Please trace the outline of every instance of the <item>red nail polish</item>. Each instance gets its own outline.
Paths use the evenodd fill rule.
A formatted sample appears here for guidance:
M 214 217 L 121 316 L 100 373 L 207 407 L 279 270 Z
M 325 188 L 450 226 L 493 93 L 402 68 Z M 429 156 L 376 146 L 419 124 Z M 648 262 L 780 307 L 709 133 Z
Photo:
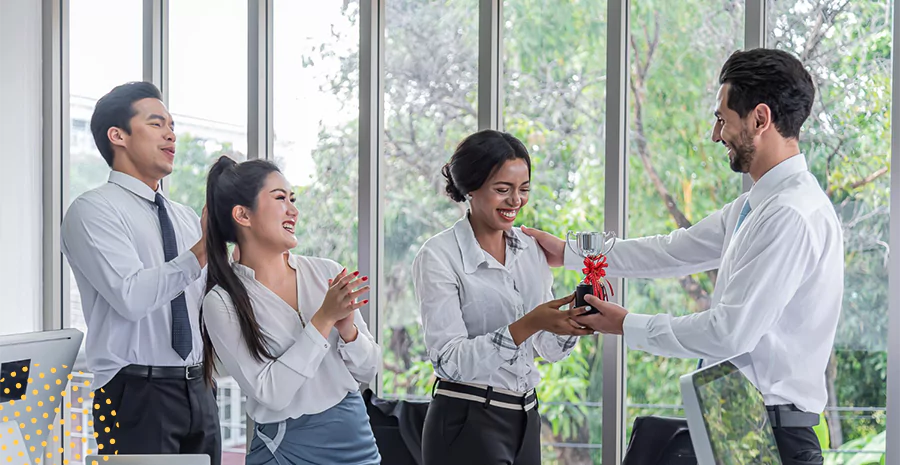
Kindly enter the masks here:
M 364 277 L 360 279 L 363 281 L 364 282 L 368 280 L 368 277 Z
M 370 301 L 367 299 L 365 300 L 361 303 L 366 304 Z
M 353 274 L 354 276 L 358 276 L 359 275 L 359 271 L 355 271 Z

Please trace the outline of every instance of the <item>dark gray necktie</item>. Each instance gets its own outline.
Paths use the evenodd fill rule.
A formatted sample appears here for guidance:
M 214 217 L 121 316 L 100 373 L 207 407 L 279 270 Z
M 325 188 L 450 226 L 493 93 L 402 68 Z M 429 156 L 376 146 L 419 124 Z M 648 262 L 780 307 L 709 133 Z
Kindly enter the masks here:
M 182 360 L 186 359 L 192 349 L 192 333 L 184 293 L 182 292 L 171 301 L 172 322 L 171 339 L 172 348 L 178 353 Z M 168 214 L 164 200 L 161 194 L 156 194 L 155 203 L 158 208 L 158 216 L 161 229 L 165 260 L 170 261 L 178 256 L 178 249 L 174 227 Z

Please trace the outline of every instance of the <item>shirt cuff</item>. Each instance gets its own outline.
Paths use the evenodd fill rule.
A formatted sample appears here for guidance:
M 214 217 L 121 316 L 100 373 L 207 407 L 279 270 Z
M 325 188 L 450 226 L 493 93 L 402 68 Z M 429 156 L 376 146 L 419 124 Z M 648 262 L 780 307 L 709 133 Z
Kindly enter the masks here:
M 358 333 L 356 339 L 351 342 L 345 342 L 342 338 L 338 337 L 338 351 L 344 361 L 349 362 L 355 366 L 360 366 L 364 363 L 368 356 L 369 340 L 357 329 Z
M 518 349 L 509 331 L 509 326 L 505 326 L 491 333 L 491 343 L 498 352 L 501 358 L 502 359 L 508 362 L 513 360 L 517 357 Z
M 629 349 L 636 350 L 647 351 L 649 347 L 649 343 L 650 325 L 654 315 L 648 315 L 632 313 L 628 313 L 625 318 L 623 325 L 623 329 L 625 342 Z
M 312 378 L 331 346 L 329 342 L 325 339 L 314 325 L 308 324 L 295 342 L 278 360 L 283 363 L 298 373 L 306 378 Z
M 200 278 L 202 270 L 199 261 L 194 253 L 189 250 L 187 250 L 173 259 L 171 262 L 186 275 L 190 283 Z

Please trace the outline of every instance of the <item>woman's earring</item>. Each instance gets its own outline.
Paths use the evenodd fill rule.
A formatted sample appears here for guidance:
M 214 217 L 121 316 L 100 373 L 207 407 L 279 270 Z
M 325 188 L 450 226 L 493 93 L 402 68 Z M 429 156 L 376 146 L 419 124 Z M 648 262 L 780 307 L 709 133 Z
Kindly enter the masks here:
M 467 201 L 471 201 L 472 199 L 472 195 L 470 194 L 466 194 L 465 197 Z

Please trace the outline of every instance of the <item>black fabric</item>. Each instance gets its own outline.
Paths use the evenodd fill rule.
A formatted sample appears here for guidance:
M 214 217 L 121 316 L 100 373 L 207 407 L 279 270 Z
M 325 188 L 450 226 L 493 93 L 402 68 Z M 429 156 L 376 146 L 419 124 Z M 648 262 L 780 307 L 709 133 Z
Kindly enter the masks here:
M 821 465 L 825 462 L 822 454 L 821 447 L 816 434 L 812 427 L 800 427 L 796 428 L 774 428 L 774 433 L 783 465 Z
M 494 406 L 486 407 L 481 403 L 438 395 L 432 399 L 427 413 L 423 434 L 423 456 L 425 465 L 541 465 L 540 430 L 540 416 L 537 409 L 527 411 L 506 409 Z
M 95 391 L 93 415 L 99 454 L 209 454 L 212 465 L 221 465 L 221 434 L 214 387 L 207 384 L 202 378 L 193 380 L 138 377 L 119 373 L 106 385 Z
M 655 416 L 636 417 L 633 425 L 632 432 L 622 465 L 696 465 L 697 461 L 691 440 L 686 419 Z
M 363 397 L 372 428 L 383 464 L 400 465 L 423 465 L 422 452 L 422 433 L 426 416 L 429 406 L 429 402 L 414 402 L 402 400 L 386 400 L 378 398 L 369 388 L 363 392 Z

